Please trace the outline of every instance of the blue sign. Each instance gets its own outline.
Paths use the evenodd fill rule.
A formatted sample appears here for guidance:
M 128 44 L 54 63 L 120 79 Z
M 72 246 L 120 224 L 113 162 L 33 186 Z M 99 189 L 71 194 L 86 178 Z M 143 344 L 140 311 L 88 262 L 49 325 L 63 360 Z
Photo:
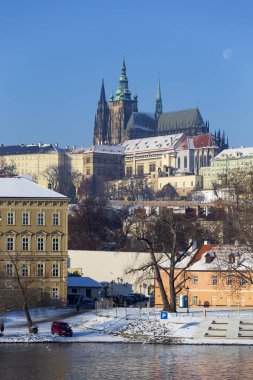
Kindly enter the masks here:
M 162 311 L 160 314 L 160 319 L 168 319 L 168 312 L 166 311 Z

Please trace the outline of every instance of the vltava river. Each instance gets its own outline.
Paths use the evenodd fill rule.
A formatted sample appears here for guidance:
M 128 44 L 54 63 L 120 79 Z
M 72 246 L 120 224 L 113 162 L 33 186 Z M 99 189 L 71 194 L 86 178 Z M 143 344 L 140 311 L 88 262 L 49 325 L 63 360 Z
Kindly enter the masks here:
M 137 379 L 154 380 L 175 379 L 179 380 L 198 379 L 202 380 L 211 379 L 233 380 L 241 379 L 245 380 L 253 378 L 253 347 L 239 346 L 232 347 L 226 346 L 193 346 L 130 344 L 85 344 L 81 343 L 69 344 L 52 344 L 0 344 L 0 380 L 28 380 L 32 379 L 41 380 L 77 380 L 81 379 L 88 380 L 92 379 L 107 380 L 120 379 L 133 380 Z

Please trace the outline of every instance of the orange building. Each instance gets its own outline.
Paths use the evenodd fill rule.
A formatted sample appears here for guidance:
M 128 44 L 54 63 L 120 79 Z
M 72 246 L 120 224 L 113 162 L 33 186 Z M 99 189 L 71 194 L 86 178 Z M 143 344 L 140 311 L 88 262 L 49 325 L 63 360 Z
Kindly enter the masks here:
M 218 245 L 205 244 L 201 248 L 190 253 L 185 260 L 192 263 L 177 281 L 181 281 L 184 275 L 186 280 L 183 288 L 177 297 L 177 306 L 180 306 L 180 295 L 188 295 L 188 301 L 189 307 L 239 307 L 253 307 L 253 268 L 253 261 L 252 254 L 248 251 L 247 247 L 223 245 Z M 162 300 L 156 280 L 155 281 L 155 306 L 162 307 Z M 169 278 L 165 270 L 162 274 L 163 281 L 167 294 L 169 294 Z M 183 262 L 176 271 L 181 271 L 187 262 Z

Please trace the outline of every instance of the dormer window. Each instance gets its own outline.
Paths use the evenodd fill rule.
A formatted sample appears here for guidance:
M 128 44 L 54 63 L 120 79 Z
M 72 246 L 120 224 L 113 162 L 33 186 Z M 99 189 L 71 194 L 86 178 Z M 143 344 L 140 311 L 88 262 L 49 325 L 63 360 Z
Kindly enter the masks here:
M 234 264 L 235 262 L 235 258 L 234 254 L 231 253 L 229 256 L 229 264 Z
M 210 252 L 206 254 L 205 257 L 206 263 L 210 263 L 214 260 L 215 256 L 215 253 L 214 252 Z

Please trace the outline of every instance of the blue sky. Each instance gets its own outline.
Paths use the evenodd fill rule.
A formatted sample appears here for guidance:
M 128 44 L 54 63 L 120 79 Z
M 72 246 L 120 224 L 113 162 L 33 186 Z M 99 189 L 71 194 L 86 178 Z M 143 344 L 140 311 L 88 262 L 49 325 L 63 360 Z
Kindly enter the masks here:
M 224 129 L 231 146 L 253 146 L 253 25 L 252 21 L 253 5 L 252 0 L 176 0 L 129 0 L 124 2 L 117 0 L 45 0 L 41 1 L 27 0 L 0 0 L 0 143 L 7 145 L 25 143 L 50 142 L 66 145 L 88 146 L 92 144 L 94 118 L 102 80 L 104 78 L 107 97 L 117 88 L 122 59 L 125 55 L 130 90 L 139 94 L 139 111 L 154 112 L 157 80 L 160 76 L 164 112 L 194 107 L 198 105 L 204 119 L 210 120 L 210 129 Z

